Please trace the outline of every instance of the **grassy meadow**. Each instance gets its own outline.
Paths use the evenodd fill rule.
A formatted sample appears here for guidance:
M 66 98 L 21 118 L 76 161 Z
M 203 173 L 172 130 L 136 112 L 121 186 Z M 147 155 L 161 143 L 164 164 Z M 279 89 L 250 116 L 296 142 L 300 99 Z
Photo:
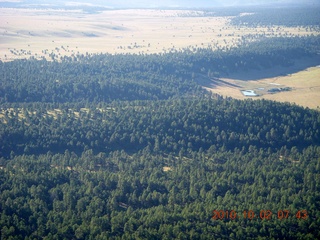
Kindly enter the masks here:
M 71 55 L 75 53 L 135 53 L 160 53 L 187 48 L 203 48 L 210 47 L 214 49 L 220 47 L 231 47 L 237 45 L 242 36 L 264 34 L 271 37 L 288 34 L 294 36 L 298 35 L 303 36 L 314 33 L 301 28 L 276 27 L 254 28 L 233 26 L 229 24 L 231 17 L 207 17 L 200 11 L 174 10 L 113 10 L 92 14 L 86 14 L 80 11 L 53 10 L 12 9 L 4 8 L 0 10 L 0 60 L 6 61 L 33 55 L 40 57 L 53 53 L 60 55 Z

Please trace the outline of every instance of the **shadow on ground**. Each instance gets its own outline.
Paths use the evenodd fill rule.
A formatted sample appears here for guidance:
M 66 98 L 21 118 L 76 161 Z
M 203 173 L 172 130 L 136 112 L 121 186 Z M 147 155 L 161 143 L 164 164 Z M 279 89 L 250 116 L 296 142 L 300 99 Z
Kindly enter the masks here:
M 320 55 L 317 56 L 312 58 L 307 58 L 296 60 L 295 60 L 293 65 L 288 67 L 283 67 L 279 66 L 266 69 L 257 70 L 241 71 L 233 73 L 227 75 L 225 74 L 221 74 L 220 78 L 227 78 L 241 80 L 258 80 L 266 78 L 272 78 L 281 76 L 285 76 L 299 72 L 311 67 L 319 66 L 320 64 Z
M 202 76 L 197 79 L 197 83 L 204 87 L 209 88 L 214 88 L 218 86 L 222 86 L 234 88 L 241 88 L 241 86 L 228 82 L 218 78 L 209 78 L 205 76 Z

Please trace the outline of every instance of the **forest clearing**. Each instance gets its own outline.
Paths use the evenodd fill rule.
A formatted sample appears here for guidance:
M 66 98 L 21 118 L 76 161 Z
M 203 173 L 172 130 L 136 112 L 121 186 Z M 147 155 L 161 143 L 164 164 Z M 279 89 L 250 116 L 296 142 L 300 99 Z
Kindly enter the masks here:
M 251 89 L 259 93 L 258 96 L 251 97 L 254 99 L 265 99 L 277 101 L 294 103 L 298 105 L 315 109 L 319 109 L 320 103 L 320 67 L 312 67 L 293 74 L 287 74 L 289 75 L 270 78 L 264 78 L 256 80 L 243 80 L 231 78 L 222 78 L 226 84 L 219 85 L 207 86 L 205 88 L 210 91 L 227 97 L 232 97 L 238 99 L 247 99 L 248 97 L 244 96 L 241 91 Z M 284 91 L 273 93 L 267 91 L 274 88 L 290 88 L 290 91 Z

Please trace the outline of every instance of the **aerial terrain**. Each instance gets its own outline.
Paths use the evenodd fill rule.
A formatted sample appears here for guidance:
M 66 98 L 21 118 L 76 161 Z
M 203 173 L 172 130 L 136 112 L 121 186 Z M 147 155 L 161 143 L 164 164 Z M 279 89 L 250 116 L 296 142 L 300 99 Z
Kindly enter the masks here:
M 200 1 L 176 0 L 154 1 L 76 1 L 0 0 L 0 239 L 320 239 L 320 3 L 312 0 L 302 2 L 293 0 Z

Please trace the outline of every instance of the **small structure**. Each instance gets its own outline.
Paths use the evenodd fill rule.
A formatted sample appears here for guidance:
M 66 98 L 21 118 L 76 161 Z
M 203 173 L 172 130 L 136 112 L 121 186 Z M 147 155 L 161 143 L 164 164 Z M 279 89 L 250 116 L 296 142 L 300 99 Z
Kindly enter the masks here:
M 119 202 L 118 205 L 122 208 L 126 209 L 130 206 L 122 202 Z
M 289 87 L 285 87 L 283 88 L 273 88 L 268 90 L 269 93 L 276 93 L 286 91 L 291 91 L 291 88 Z
M 279 89 L 281 88 L 273 88 L 268 90 L 269 93 L 274 93 L 282 91 Z
M 254 90 L 243 90 L 241 91 L 244 96 L 251 97 L 258 96 L 258 94 L 256 94 Z
M 282 84 L 274 83 L 270 83 L 268 84 L 273 85 L 280 86 Z

